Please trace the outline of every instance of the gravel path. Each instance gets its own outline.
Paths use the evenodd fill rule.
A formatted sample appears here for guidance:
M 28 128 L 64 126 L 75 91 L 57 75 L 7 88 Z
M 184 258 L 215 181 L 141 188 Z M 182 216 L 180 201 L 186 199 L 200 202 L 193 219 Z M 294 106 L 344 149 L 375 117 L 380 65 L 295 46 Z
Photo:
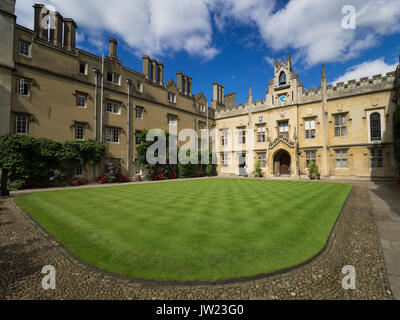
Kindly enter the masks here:
M 335 299 L 392 299 L 392 295 L 387 277 L 382 251 L 372 213 L 367 187 L 361 184 L 355 184 L 351 195 L 347 201 L 341 217 L 336 225 L 325 250 L 311 262 L 303 266 L 284 273 L 265 277 L 257 280 L 237 283 L 194 286 L 184 286 L 156 283 L 140 283 L 106 273 L 79 261 L 72 256 L 14 205 L 11 198 L 0 198 L 0 299 L 180 299 Z M 43 275 L 41 271 L 44 265 L 53 265 L 56 269 L 56 290 L 44 290 L 41 286 Z M 340 272 L 345 265 L 353 265 L 356 269 L 356 290 L 344 290 L 341 285 L 344 275 Z

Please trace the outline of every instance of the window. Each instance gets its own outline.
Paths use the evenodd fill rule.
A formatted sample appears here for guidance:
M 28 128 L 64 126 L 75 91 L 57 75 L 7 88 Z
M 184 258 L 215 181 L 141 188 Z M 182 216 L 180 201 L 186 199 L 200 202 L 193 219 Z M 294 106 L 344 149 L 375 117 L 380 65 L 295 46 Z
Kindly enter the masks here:
M 139 131 L 136 131 L 135 136 L 135 141 L 136 145 L 140 145 L 141 143 L 141 133 L 143 132 Z
M 201 130 L 206 128 L 206 123 L 202 121 L 199 121 L 198 124 L 198 129 Z
M 106 131 L 106 142 L 111 143 L 120 143 L 120 130 L 118 129 L 111 128 L 107 128 Z
M 206 109 L 204 104 L 200 104 L 199 107 L 199 111 L 202 112 L 206 112 Z
M 18 82 L 17 93 L 24 95 L 28 95 L 29 91 L 29 82 L 24 79 L 19 79 Z
M 86 75 L 87 73 L 87 64 L 83 62 L 79 62 L 79 73 L 82 74 Z
M 82 176 L 83 174 L 83 167 L 81 163 L 79 166 L 78 164 L 75 168 L 75 175 L 78 176 Z
M 280 75 L 279 80 L 279 84 L 280 86 L 285 85 L 286 85 L 287 81 L 286 83 L 286 75 L 283 71 Z
M 221 163 L 222 167 L 228 167 L 229 158 L 228 154 L 223 154 L 225 153 L 221 154 Z
M 169 92 L 168 95 L 168 101 L 174 103 L 176 103 L 176 95 L 174 94 Z
M 246 129 L 244 128 L 239 128 L 238 131 L 239 144 L 245 144 L 246 142 Z
M 347 125 L 346 127 L 347 121 L 346 114 L 342 114 L 338 115 L 335 115 L 335 135 L 336 137 L 345 136 L 347 135 Z
M 29 121 L 27 116 L 19 115 L 17 116 L 16 117 L 16 125 L 15 132 L 18 134 L 28 134 L 28 125 Z
M 379 149 L 372 149 L 370 152 L 370 158 L 371 168 L 383 168 L 383 150 Z
M 142 107 L 137 106 L 136 109 L 136 118 L 138 119 L 142 119 L 143 117 L 144 108 Z
M 75 129 L 75 139 L 78 140 L 84 140 L 84 125 L 82 124 L 76 124 Z
M 120 103 L 111 101 L 107 101 L 106 104 L 106 111 L 110 113 L 119 114 L 120 114 Z
M 316 130 L 315 123 L 316 125 L 315 119 L 311 120 L 306 120 L 305 123 L 305 138 L 308 139 L 314 139 L 316 135 Z
M 381 139 L 381 117 L 379 113 L 375 112 L 376 113 L 371 114 L 370 119 L 370 125 L 371 137 L 371 141 L 380 141 Z
M 19 44 L 18 49 L 19 54 L 25 56 L 29 57 L 30 55 L 30 43 L 22 40 L 19 40 Z
M 260 163 L 262 168 L 265 168 L 266 166 L 266 153 L 264 152 L 260 152 L 262 153 L 257 153 L 258 159 L 258 160 Z
M 222 129 L 221 132 L 221 145 L 224 146 L 228 145 L 228 130 L 226 129 Z
M 120 85 L 120 75 L 116 73 L 112 72 L 108 72 L 110 73 L 107 73 L 107 81 L 113 83 L 117 85 Z
M 141 82 L 137 82 L 136 85 L 136 91 L 138 92 L 142 92 L 143 90 L 143 84 Z
M 261 143 L 266 141 L 266 137 L 265 135 L 266 129 L 265 125 L 259 125 L 257 129 L 257 140 L 260 144 Z
M 77 106 L 80 107 L 85 107 L 86 103 L 86 96 L 82 95 L 78 95 L 77 98 Z
M 168 125 L 171 126 L 177 126 L 177 117 L 175 116 L 168 116 Z
M 306 154 L 306 168 L 308 168 L 312 160 L 313 161 L 316 163 L 316 151 L 307 151 Z
M 288 121 L 284 121 L 286 122 L 280 122 L 279 125 L 279 135 L 281 135 L 287 138 L 289 137 L 289 128 Z
M 347 151 L 336 151 L 336 168 L 348 168 Z

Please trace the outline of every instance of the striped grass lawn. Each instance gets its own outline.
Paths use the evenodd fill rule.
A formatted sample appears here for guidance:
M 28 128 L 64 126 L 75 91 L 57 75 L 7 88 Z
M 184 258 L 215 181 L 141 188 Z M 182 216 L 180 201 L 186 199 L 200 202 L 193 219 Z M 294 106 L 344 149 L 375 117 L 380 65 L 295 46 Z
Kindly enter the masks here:
M 162 183 L 42 192 L 16 197 L 15 202 L 21 207 L 79 258 L 102 269 L 134 278 L 168 281 L 209 281 L 250 276 L 274 271 L 301 263 L 317 254 L 325 245 L 335 222 L 352 187 L 343 184 L 218 178 L 210 179 L 174 181 Z

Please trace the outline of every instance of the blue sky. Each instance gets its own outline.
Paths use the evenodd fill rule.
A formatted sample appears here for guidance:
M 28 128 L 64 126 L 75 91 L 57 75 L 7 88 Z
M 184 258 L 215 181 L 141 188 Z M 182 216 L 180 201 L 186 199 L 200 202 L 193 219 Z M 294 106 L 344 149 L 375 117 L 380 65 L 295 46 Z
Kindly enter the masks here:
M 217 81 L 225 87 L 225 93 L 237 92 L 237 104 L 247 101 L 248 88 L 251 83 L 254 99 L 264 99 L 269 79 L 273 77 L 273 58 L 286 57 L 289 52 L 294 61 L 293 71 L 298 73 L 306 88 L 319 87 L 321 64 L 325 64 L 328 82 L 333 82 L 353 79 L 394 70 L 399 60 L 400 48 L 400 0 L 294 0 L 286 1 L 264 0 L 120 0 L 116 1 L 102 0 L 49 0 L 43 4 L 52 6 L 64 16 L 73 18 L 79 26 L 77 46 L 96 54 L 108 53 L 108 37 L 114 37 L 119 41 L 118 56 L 124 65 L 138 71 L 142 71 L 142 54 L 150 55 L 165 64 L 165 81 L 171 78 L 176 80 L 176 72 L 180 71 L 193 77 L 193 89 L 195 94 L 203 90 L 210 102 L 212 95 L 212 82 Z M 33 16 L 32 0 L 17 0 L 17 23 L 32 28 Z M 342 24 L 343 15 L 342 8 L 346 5 L 353 5 L 356 15 L 356 29 L 343 29 Z

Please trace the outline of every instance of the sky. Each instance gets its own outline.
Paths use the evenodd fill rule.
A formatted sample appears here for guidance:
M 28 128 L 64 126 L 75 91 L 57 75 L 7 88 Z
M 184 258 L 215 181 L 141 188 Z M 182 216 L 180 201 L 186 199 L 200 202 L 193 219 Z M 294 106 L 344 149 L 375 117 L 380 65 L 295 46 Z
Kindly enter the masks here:
M 73 18 L 78 25 L 77 38 L 77 47 L 98 55 L 108 54 L 108 38 L 113 37 L 118 40 L 118 58 L 124 65 L 142 73 L 142 56 L 147 55 L 164 63 L 165 69 L 164 81 L 171 79 L 176 80 L 176 71 L 193 77 L 193 94 L 204 92 L 210 103 L 212 98 L 212 83 L 216 81 L 225 87 L 225 94 L 237 92 L 237 104 L 246 102 L 250 84 L 254 100 L 265 98 L 269 79 L 273 78 L 273 60 L 292 55 L 293 71 L 298 73 L 305 89 L 318 87 L 320 83 L 321 65 L 325 65 L 328 83 L 345 82 L 367 76 L 394 71 L 399 61 L 400 49 L 400 0 L 290 0 L 286 1 L 266 0 L 66 0 L 46 0 L 43 4 L 61 13 L 64 17 Z M 40 0 L 16 0 L 17 23 L 33 29 L 33 3 L 41 3 Z

